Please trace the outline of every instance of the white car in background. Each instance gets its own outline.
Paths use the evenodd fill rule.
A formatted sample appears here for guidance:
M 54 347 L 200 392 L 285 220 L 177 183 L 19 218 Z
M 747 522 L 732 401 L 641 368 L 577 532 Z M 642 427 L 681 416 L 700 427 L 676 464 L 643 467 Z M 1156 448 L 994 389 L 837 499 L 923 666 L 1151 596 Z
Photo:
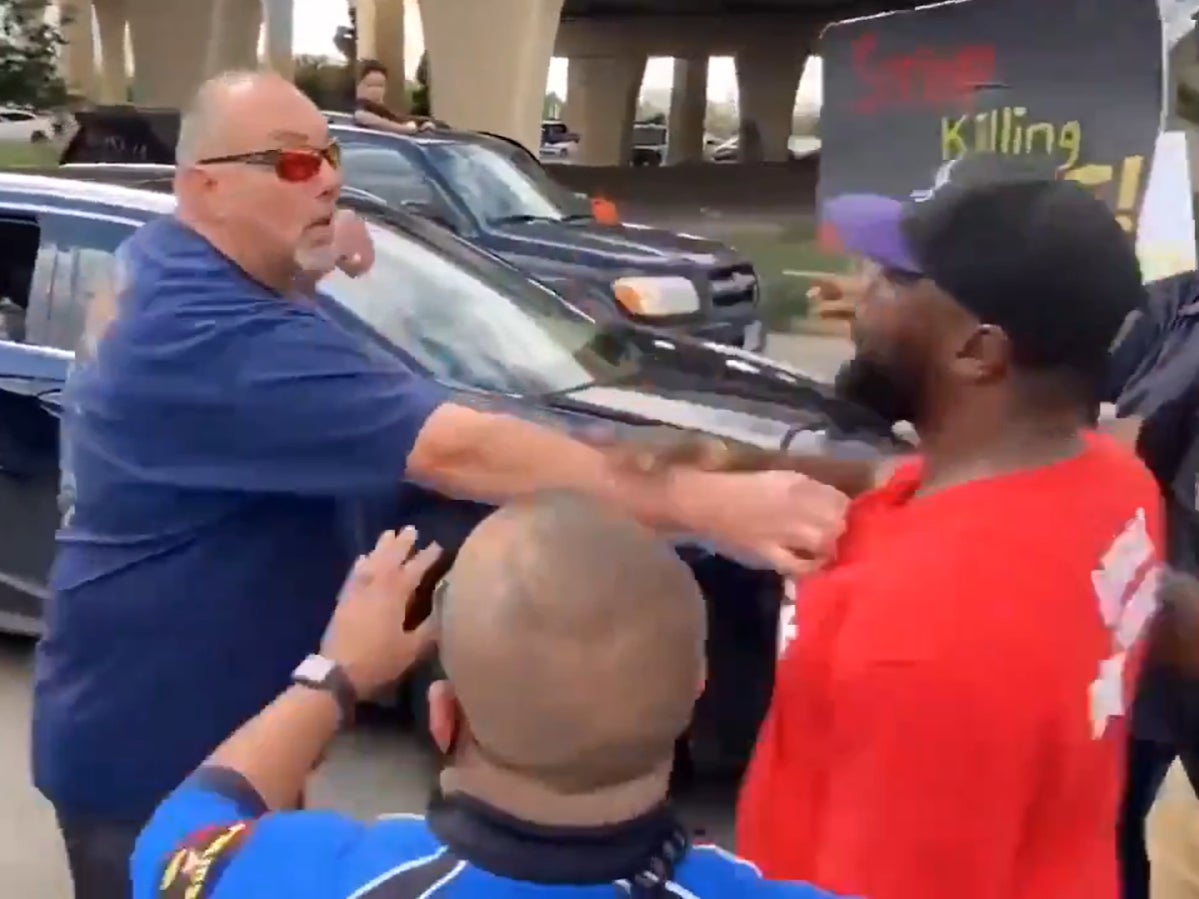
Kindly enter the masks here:
M 54 126 L 51 118 L 28 110 L 11 107 L 0 107 L 0 142 L 40 142 L 50 139 L 54 133 Z

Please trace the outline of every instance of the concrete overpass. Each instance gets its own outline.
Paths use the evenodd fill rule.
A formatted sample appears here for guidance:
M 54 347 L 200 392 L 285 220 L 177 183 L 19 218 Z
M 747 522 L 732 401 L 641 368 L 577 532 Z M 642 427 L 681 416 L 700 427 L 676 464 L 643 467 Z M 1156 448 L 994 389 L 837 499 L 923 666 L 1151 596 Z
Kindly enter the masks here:
M 671 163 L 701 158 L 709 57 L 728 54 L 736 59 L 743 122 L 756 125 L 765 161 L 784 160 L 798 81 L 823 25 L 839 18 L 916 5 L 912 0 L 407 0 L 419 3 L 430 70 L 435 115 L 460 127 L 504 133 L 536 147 L 549 62 L 554 55 L 570 58 L 566 118 L 582 136 L 579 161 L 593 165 L 617 165 L 627 157 L 637 97 L 649 55 L 677 58 L 671 114 Z M 267 65 L 289 76 L 292 72 L 292 0 L 57 0 L 68 21 L 63 68 L 74 91 L 99 102 L 124 102 L 130 87 L 135 103 L 180 106 L 205 76 L 227 69 Z M 404 0 L 357 0 L 360 56 L 380 58 L 394 72 L 403 72 Z M 132 85 L 127 78 L 126 33 L 132 50 Z M 265 32 L 263 60 L 258 59 L 259 34 Z

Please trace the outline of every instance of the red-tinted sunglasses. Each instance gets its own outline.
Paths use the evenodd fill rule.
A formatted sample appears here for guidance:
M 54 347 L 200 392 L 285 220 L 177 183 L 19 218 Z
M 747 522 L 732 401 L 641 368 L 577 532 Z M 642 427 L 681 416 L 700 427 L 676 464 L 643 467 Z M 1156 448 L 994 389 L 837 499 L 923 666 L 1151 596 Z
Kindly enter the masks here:
M 297 183 L 309 181 L 317 176 L 323 163 L 327 162 L 334 170 L 340 168 L 342 155 L 340 145 L 334 139 L 325 148 L 300 147 L 275 149 L 201 159 L 197 164 L 213 164 L 236 163 L 272 167 L 277 177 L 284 182 Z

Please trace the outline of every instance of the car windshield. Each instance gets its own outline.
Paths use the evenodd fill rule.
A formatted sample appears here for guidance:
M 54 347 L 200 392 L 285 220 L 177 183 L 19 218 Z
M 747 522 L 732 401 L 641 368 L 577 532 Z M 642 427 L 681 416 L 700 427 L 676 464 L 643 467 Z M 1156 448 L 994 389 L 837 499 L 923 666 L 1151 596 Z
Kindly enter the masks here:
M 505 153 L 484 144 L 439 142 L 429 144 L 428 154 L 433 166 L 455 187 L 478 217 L 492 223 L 547 220 L 559 221 L 576 217 L 580 212 L 568 191 L 553 182 L 534 160 L 526 158 L 524 152 L 516 147 Z
M 424 241 L 374 220 L 369 226 L 377 257 L 371 271 L 353 280 L 338 271 L 321 282 L 325 292 L 412 358 L 435 379 L 453 385 L 524 396 L 563 392 L 590 384 L 622 380 L 639 370 L 638 352 L 630 342 L 610 333 L 550 291 L 481 253 L 477 253 L 449 236 Z M 454 248 L 437 246 L 438 241 L 457 242 Z

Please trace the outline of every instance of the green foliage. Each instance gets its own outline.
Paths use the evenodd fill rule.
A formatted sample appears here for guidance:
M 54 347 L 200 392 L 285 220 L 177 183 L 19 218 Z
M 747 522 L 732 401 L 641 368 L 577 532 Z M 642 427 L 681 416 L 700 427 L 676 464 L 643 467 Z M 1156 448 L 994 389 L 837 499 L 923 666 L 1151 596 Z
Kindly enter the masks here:
M 58 70 L 58 55 L 65 42 L 59 29 L 45 21 L 46 0 L 0 0 L 0 103 L 44 109 L 62 104 L 66 99 L 66 89 Z
M 300 55 L 295 58 L 295 83 L 319 108 L 329 110 L 346 109 L 353 90 L 353 75 L 348 65 L 334 62 L 324 57 Z
M 432 116 L 431 95 L 431 88 L 428 53 L 424 52 L 422 55 L 415 73 L 415 83 L 412 88 L 410 113 L 415 116 Z

